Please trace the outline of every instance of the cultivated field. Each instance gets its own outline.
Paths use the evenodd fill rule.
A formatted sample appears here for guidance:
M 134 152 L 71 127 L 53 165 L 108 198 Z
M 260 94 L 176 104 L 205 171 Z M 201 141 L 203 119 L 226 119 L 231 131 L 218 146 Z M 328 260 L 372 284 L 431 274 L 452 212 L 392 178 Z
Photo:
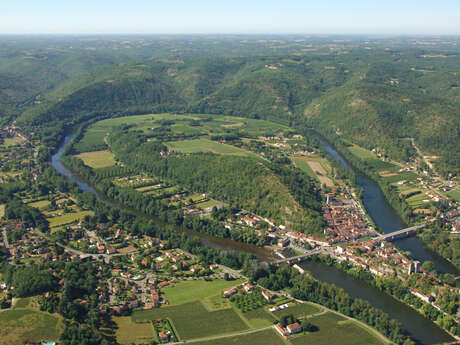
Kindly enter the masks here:
M 5 138 L 4 141 L 3 146 L 8 147 L 13 146 L 20 143 L 24 141 L 24 139 L 18 136 L 16 136 L 12 138 Z
M 80 153 L 80 154 L 75 156 L 82 159 L 85 165 L 89 166 L 93 168 L 102 168 L 112 166 L 115 164 L 114 156 L 111 152 L 107 150 L 97 151 Z
M 322 310 L 316 306 L 308 303 L 300 303 L 302 304 L 290 305 L 288 308 L 274 312 L 273 315 L 280 319 L 283 315 L 287 315 L 291 314 L 298 318 L 302 318 L 302 317 L 318 313 Z
M 179 283 L 176 286 L 167 288 L 163 290 L 165 298 L 169 301 L 170 305 L 184 304 L 189 302 L 201 300 L 208 296 L 221 295 L 222 291 L 228 288 L 242 283 L 242 280 L 229 281 L 221 280 L 208 281 L 202 280 L 195 281 L 187 281 Z
M 226 154 L 247 156 L 256 155 L 250 152 L 230 145 L 224 144 L 214 141 L 208 139 L 200 138 L 202 139 L 197 139 L 178 141 L 172 141 L 167 143 L 168 148 L 174 151 L 184 153 L 189 153 L 210 152 L 216 154 Z
M 5 212 L 5 204 L 0 204 L 0 218 L 4 216 Z
M 158 318 L 167 318 L 171 320 L 174 327 L 177 331 L 179 338 L 183 340 L 210 336 L 232 332 L 241 331 L 249 328 L 233 309 L 227 309 L 210 312 L 206 309 L 200 301 L 196 301 L 179 305 L 159 308 L 155 310 L 141 311 L 135 311 L 131 317 L 134 322 L 143 322 L 152 320 Z
M 147 343 L 151 341 L 156 339 L 154 332 L 153 326 L 150 322 L 144 323 L 136 323 L 132 321 L 131 317 L 127 316 L 128 317 L 113 317 L 113 321 L 116 323 L 117 327 L 115 334 L 118 342 L 122 344 L 132 344 Z
M 0 344 L 5 345 L 13 345 L 22 344 L 28 342 L 37 342 L 37 340 L 57 341 L 63 328 L 61 319 L 57 316 L 35 310 L 14 308 L 16 309 L 0 312 Z
M 69 213 L 68 213 L 58 216 L 47 218 L 50 224 L 50 227 L 57 227 L 63 225 L 69 224 L 81 219 L 82 219 L 87 215 L 93 215 L 93 211 L 79 211 L 81 212 Z
M 249 334 L 231 337 L 219 338 L 219 339 L 201 342 L 189 342 L 195 345 L 284 345 L 286 344 L 278 333 L 273 329 L 269 329 Z
M 295 337 L 289 341 L 294 345 L 302 345 L 307 344 L 318 345 L 322 345 L 326 344 L 331 345 L 379 345 L 384 343 L 366 329 L 354 321 L 345 319 L 343 317 L 333 313 L 327 313 L 319 316 L 310 318 L 309 321 L 320 329 L 319 331 L 293 336 Z

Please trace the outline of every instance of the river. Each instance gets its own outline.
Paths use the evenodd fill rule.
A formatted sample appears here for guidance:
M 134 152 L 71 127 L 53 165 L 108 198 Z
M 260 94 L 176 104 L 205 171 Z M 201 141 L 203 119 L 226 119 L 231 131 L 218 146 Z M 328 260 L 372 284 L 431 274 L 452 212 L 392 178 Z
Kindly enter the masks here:
M 369 178 L 361 174 L 357 173 L 357 180 L 358 184 L 363 190 L 362 200 L 367 212 L 378 228 L 380 230 L 385 233 L 390 233 L 408 227 L 386 200 L 378 184 Z M 422 241 L 419 237 L 411 236 L 394 242 L 396 246 L 403 250 L 411 253 L 413 258 L 421 262 L 428 261 L 432 261 L 437 271 L 443 273 L 450 273 L 457 277 L 460 273 L 460 271 L 451 263 L 424 246 Z M 340 154 L 325 141 L 321 138 L 317 137 L 324 149 L 344 167 L 352 167 Z
M 432 322 L 424 318 L 416 311 L 366 283 L 358 280 L 333 267 L 318 263 L 307 262 L 302 265 L 318 279 L 335 284 L 343 289 L 353 296 L 365 299 L 375 307 L 381 309 L 402 323 L 404 329 L 408 331 L 413 339 L 419 344 L 424 344 L 428 345 L 451 341 L 453 340 L 449 335 Z M 386 233 L 403 227 L 403 223 L 387 203 L 376 183 L 363 176 L 359 176 L 359 182 L 364 191 L 365 205 L 377 225 Z M 215 248 L 240 252 L 248 252 L 256 254 L 260 259 L 272 259 L 271 252 L 259 247 L 216 237 L 182 228 L 177 226 L 178 231 L 184 231 L 201 239 L 203 244 Z M 81 189 L 92 193 L 101 198 L 96 190 L 80 179 L 62 164 L 61 158 L 66 146 L 71 140 L 73 136 L 66 136 L 59 150 L 52 156 L 51 163 L 56 170 L 78 184 Z M 329 153 L 343 164 L 347 164 L 343 158 L 330 146 L 321 139 L 322 144 Z M 388 215 L 378 212 L 379 207 L 385 209 L 394 221 L 384 225 L 383 221 Z M 433 262 L 437 263 L 432 256 L 428 256 Z M 414 256 L 419 252 L 411 250 Z M 159 224 L 163 224 L 159 219 Z

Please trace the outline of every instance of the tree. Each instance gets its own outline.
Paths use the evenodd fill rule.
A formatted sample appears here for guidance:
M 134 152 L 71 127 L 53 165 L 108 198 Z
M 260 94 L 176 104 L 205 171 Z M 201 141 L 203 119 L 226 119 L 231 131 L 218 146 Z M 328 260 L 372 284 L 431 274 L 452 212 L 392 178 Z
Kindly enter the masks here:
M 301 324 L 302 325 L 303 331 L 308 332 L 314 332 L 319 330 L 319 328 L 311 323 L 311 322 L 306 319 L 304 319 Z
M 431 272 L 435 271 L 435 267 L 433 263 L 434 262 L 432 262 L 428 260 L 426 261 L 422 264 L 422 268 L 427 271 Z

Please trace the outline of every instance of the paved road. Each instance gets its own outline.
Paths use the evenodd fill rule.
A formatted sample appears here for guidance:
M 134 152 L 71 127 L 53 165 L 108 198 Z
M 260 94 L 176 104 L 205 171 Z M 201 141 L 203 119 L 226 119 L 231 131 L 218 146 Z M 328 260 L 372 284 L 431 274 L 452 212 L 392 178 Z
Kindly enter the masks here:
M 3 231 L 3 236 L 4 244 L 7 249 L 9 249 L 9 245 L 8 241 L 6 228 L 4 226 Z

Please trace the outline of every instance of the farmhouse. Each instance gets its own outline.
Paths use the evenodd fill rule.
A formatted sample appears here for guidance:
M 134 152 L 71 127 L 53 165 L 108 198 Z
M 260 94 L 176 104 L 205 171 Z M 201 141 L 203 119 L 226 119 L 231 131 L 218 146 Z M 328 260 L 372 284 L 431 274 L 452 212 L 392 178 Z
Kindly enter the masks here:
M 274 294 L 273 294 L 267 290 L 263 290 L 262 293 L 263 297 L 268 301 L 269 301 L 274 298 Z
M 234 287 L 229 289 L 228 289 L 223 292 L 224 297 L 229 297 L 237 293 L 237 289 Z
M 290 334 L 294 334 L 298 333 L 302 331 L 302 326 L 297 322 L 292 324 L 291 324 L 286 327 Z

